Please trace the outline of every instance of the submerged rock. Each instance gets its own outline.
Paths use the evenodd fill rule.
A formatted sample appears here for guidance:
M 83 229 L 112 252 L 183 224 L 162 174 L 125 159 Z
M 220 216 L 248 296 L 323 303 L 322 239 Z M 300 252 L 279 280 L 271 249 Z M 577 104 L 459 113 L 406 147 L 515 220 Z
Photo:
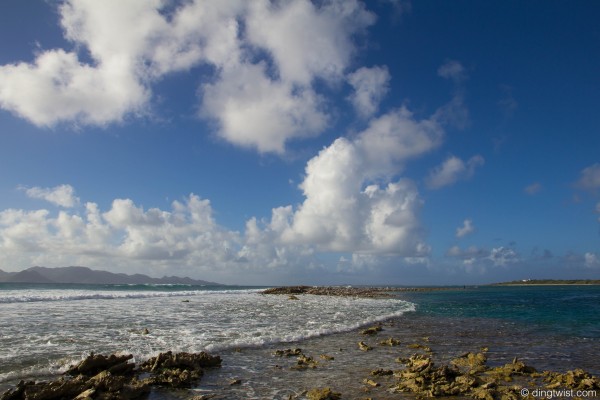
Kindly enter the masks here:
M 280 357 L 284 356 L 289 357 L 294 356 L 298 356 L 302 355 L 302 351 L 299 347 L 294 349 L 276 350 L 273 354 Z
M 366 344 L 366 343 L 362 341 L 358 343 L 359 349 L 363 351 L 367 351 L 372 350 L 372 347 Z
M 380 385 L 380 384 L 370 379 L 364 379 L 363 382 L 365 384 L 372 387 L 379 387 Z
M 306 397 L 310 400 L 337 400 L 341 399 L 341 394 L 333 391 L 329 387 L 325 388 L 318 388 L 312 389 L 307 392 Z
M 378 369 L 371 371 L 371 375 L 376 376 L 388 376 L 393 375 L 394 372 L 391 370 Z
M 382 331 L 382 327 L 378 325 L 367 328 L 361 331 L 361 334 L 366 335 L 376 335 L 378 332 Z
M 401 344 L 402 343 L 398 340 L 390 337 L 390 338 L 380 341 L 379 344 L 381 346 L 397 346 Z

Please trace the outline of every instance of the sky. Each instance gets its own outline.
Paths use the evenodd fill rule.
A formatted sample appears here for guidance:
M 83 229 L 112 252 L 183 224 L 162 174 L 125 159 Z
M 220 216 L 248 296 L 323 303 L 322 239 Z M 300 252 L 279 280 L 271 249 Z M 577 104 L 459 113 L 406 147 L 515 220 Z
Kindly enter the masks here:
M 265 285 L 310 284 L 462 285 L 535 278 L 600 278 L 600 24 L 600 3 L 591 1 L 481 1 L 335 0 L 185 0 L 30 0 L 5 0 L 0 3 L 0 270 L 16 272 L 35 265 L 51 267 L 78 265 L 115 272 L 186 276 L 229 284 Z

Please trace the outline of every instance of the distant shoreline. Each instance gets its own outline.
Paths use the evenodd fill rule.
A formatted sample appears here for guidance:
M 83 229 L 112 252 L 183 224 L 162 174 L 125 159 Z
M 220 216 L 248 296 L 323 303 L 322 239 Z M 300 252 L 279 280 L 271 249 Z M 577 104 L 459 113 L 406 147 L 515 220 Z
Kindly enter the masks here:
M 600 280 L 592 280 L 586 279 L 588 280 L 535 280 L 515 281 L 496 283 L 489 285 L 492 286 L 553 286 L 576 285 L 585 285 L 589 286 L 596 285 L 600 285 Z

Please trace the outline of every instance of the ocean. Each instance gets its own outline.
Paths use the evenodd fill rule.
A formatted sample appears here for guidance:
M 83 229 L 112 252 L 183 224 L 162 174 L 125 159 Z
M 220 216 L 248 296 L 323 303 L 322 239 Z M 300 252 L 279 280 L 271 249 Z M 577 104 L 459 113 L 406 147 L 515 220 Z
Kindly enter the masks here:
M 19 380 L 52 379 L 92 352 L 134 354 L 134 361 L 139 362 L 166 351 L 208 352 L 223 357 L 223 367 L 208 371 L 196 388 L 176 391 L 153 391 L 150 399 L 183 399 L 209 393 L 216 399 L 284 399 L 315 386 L 332 386 L 349 398 L 366 397 L 362 378 L 375 368 L 399 369 L 395 358 L 412 354 L 410 344 L 425 343 L 433 350 L 437 361 L 445 362 L 467 351 L 478 351 L 482 346 L 489 349 L 489 365 L 501 365 L 516 357 L 540 370 L 564 371 L 580 367 L 596 376 L 600 376 L 600 286 L 524 286 L 512 287 L 490 286 L 414 292 L 399 291 L 391 298 L 353 298 L 301 295 L 297 301 L 284 296 L 259 294 L 261 287 L 242 287 L 167 285 L 46 285 L 0 284 L 0 393 L 16 384 Z M 379 338 L 395 337 L 404 345 L 393 347 L 375 347 L 373 352 L 360 352 L 356 343 L 365 339 L 356 330 L 376 323 L 383 323 Z M 274 350 L 299 347 L 319 361 L 319 367 L 309 371 L 292 370 L 295 360 L 273 356 Z M 390 394 L 382 388 L 376 394 L 377 399 L 412 398 L 408 395 Z M 334 358 L 318 359 L 321 353 Z M 234 379 L 242 383 L 230 385 Z

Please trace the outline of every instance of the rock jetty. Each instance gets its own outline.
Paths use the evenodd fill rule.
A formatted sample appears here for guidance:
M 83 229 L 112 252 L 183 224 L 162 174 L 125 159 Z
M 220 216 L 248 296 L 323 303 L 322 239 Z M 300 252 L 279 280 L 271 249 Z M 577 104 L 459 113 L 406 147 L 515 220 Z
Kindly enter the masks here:
M 406 287 L 402 288 L 396 287 L 362 287 L 340 286 L 286 286 L 284 287 L 278 287 L 267 289 L 260 293 L 265 294 L 288 295 L 290 299 L 294 300 L 299 299 L 294 295 L 305 294 L 331 296 L 354 297 L 372 298 L 391 297 L 393 293 L 404 292 L 417 292 L 443 290 L 458 290 L 458 288 L 448 287 Z
M 10 389 L 0 396 L 0 400 L 60 400 L 64 399 L 87 400 L 115 400 L 142 399 L 148 396 L 153 386 L 164 386 L 174 388 L 190 387 L 202 377 L 205 368 L 212 368 L 221 366 L 221 358 L 204 353 L 178 353 L 166 352 L 154 357 L 143 363 L 137 369 L 135 364 L 130 361 L 133 355 L 112 355 L 108 356 L 92 354 L 79 363 L 68 369 L 64 376 L 54 381 L 48 382 L 21 381 L 14 389 Z
M 389 288 L 373 288 L 367 287 L 363 288 L 338 286 L 330 287 L 304 286 L 288 286 L 286 287 L 279 287 L 267 289 L 261 292 L 263 294 L 279 294 L 283 295 L 294 296 L 294 299 L 299 299 L 294 295 L 303 294 L 331 296 L 358 297 L 366 297 L 370 298 L 377 297 L 385 297 L 390 296 L 389 292 L 393 290 Z

